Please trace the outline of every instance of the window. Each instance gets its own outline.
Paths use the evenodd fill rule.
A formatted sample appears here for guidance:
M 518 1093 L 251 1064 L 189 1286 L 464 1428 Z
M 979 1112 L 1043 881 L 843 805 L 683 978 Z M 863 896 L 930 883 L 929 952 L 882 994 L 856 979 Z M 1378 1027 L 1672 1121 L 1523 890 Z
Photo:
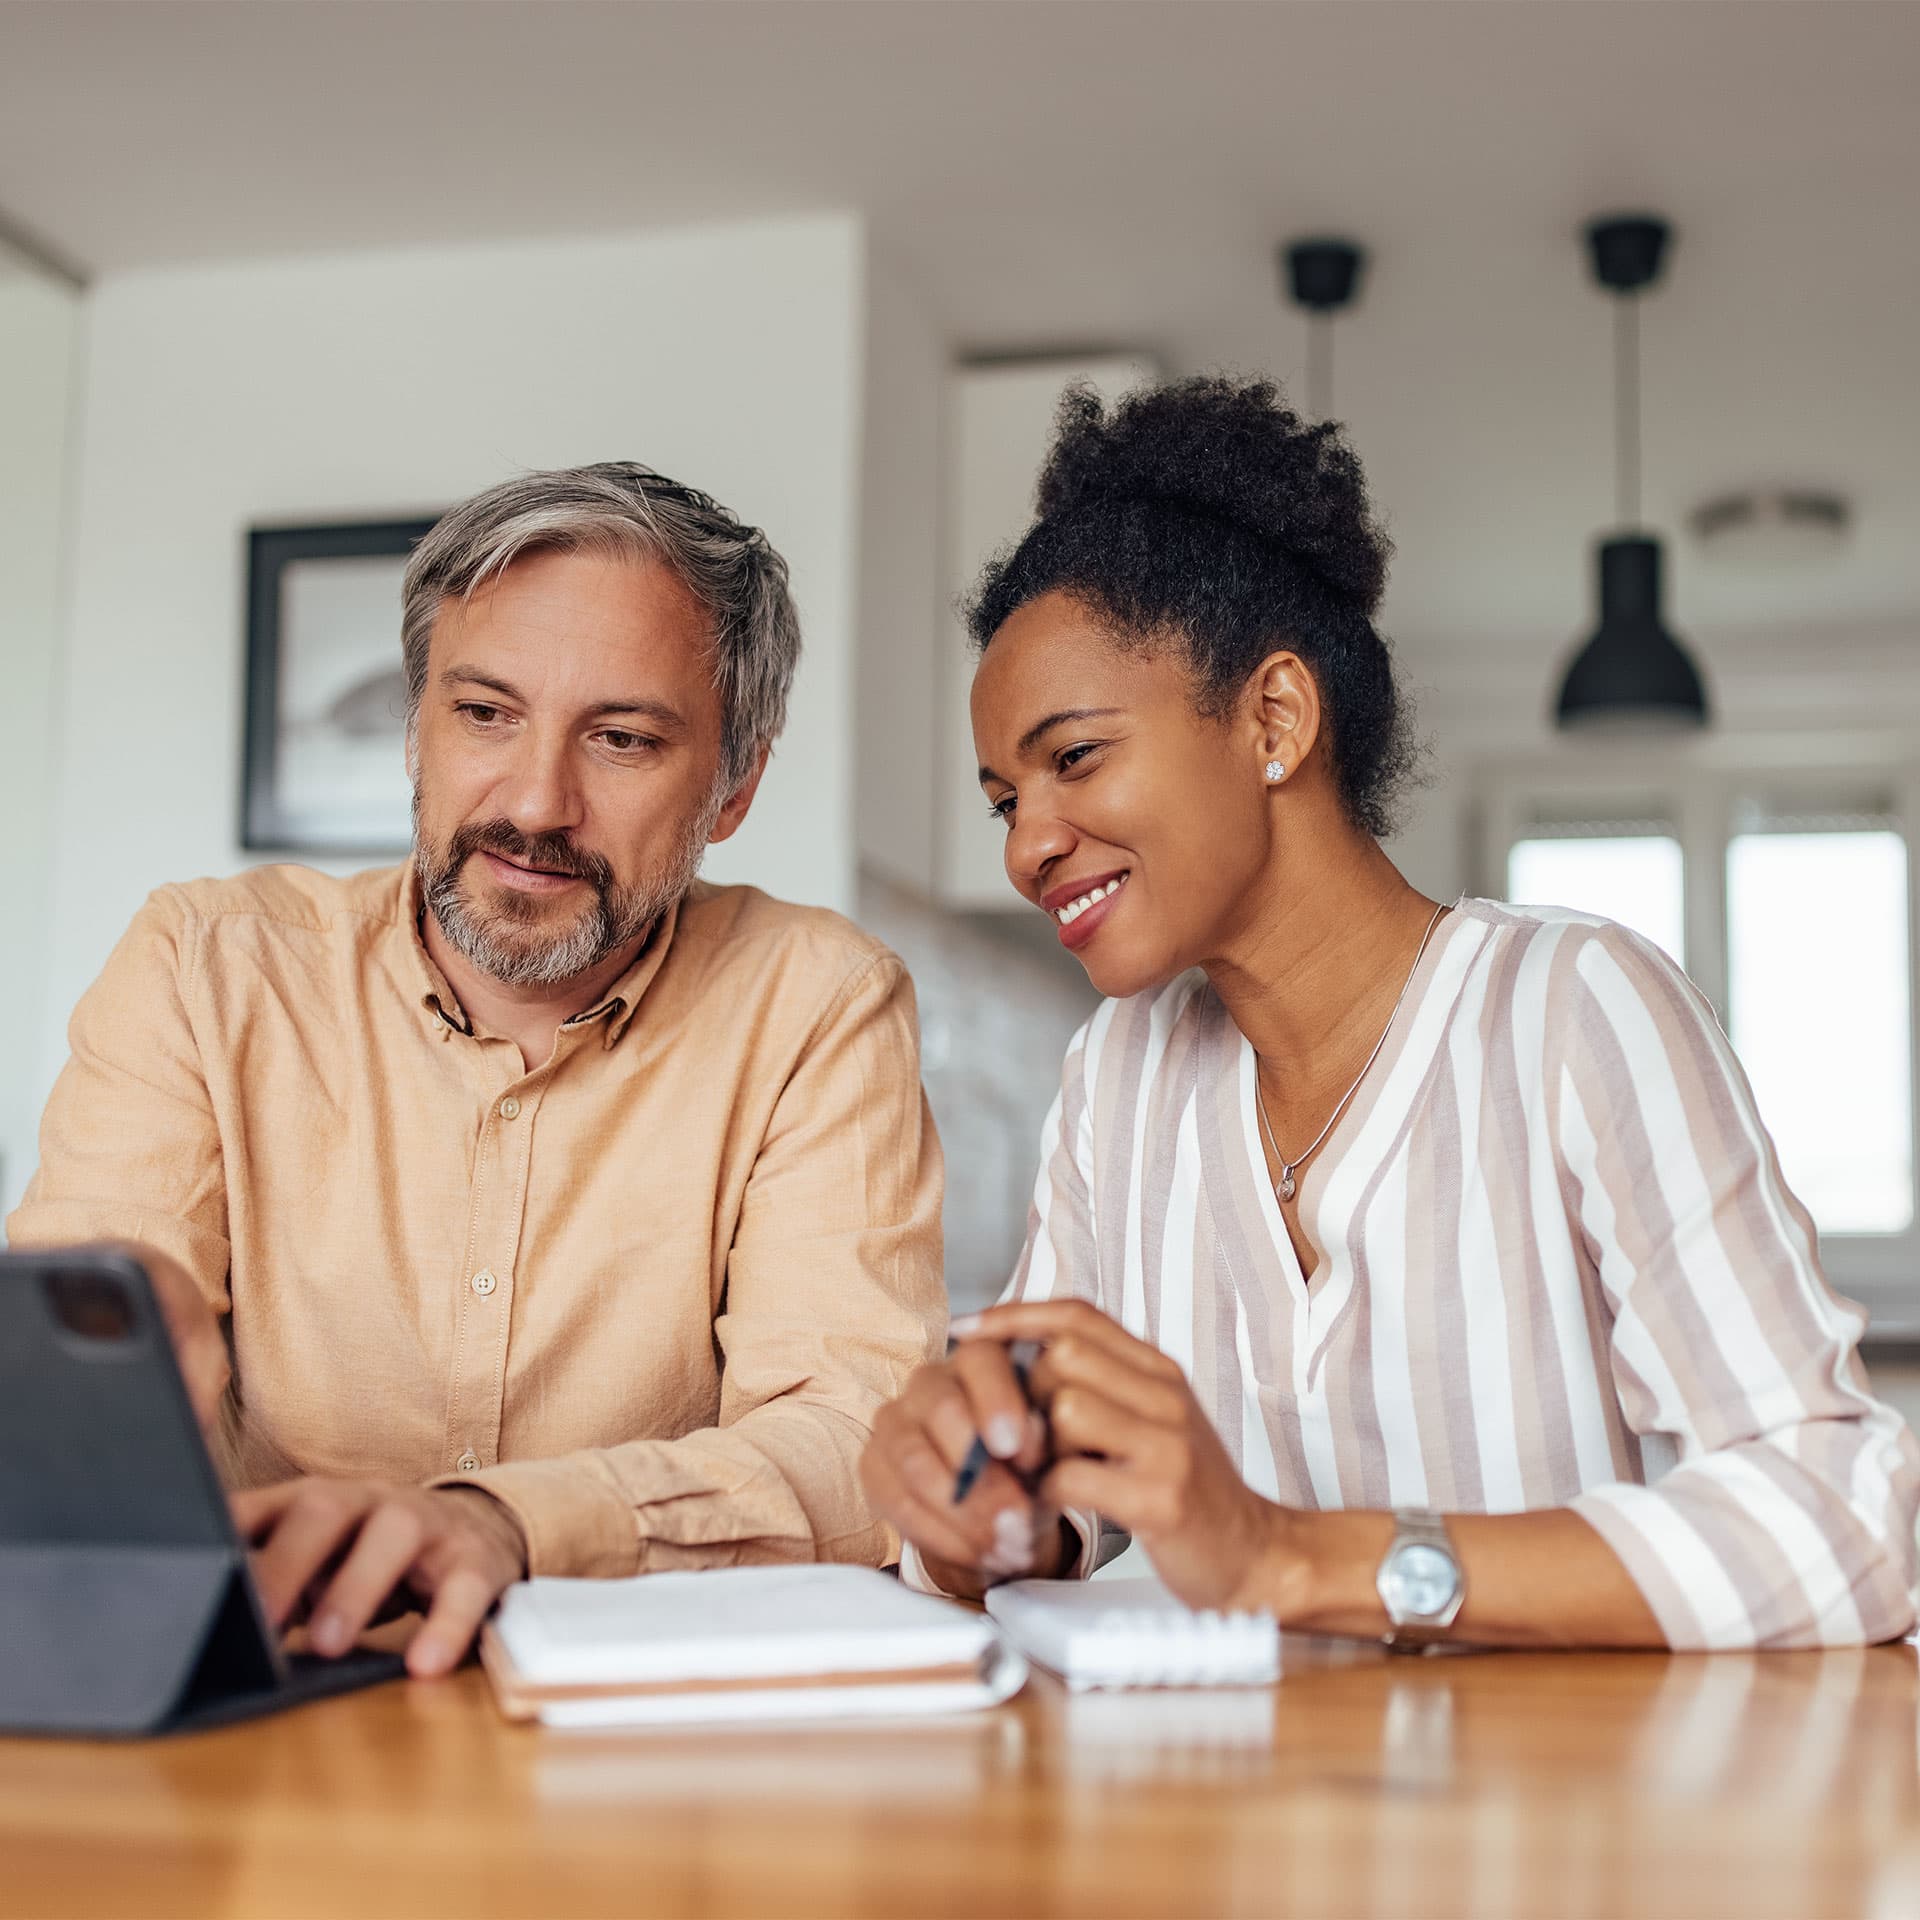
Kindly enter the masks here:
M 1685 968 L 1684 864 L 1679 840 L 1659 823 L 1609 823 L 1533 827 L 1529 837 L 1515 842 L 1508 853 L 1506 899 L 1521 903 L 1572 906 L 1610 918 L 1646 936 Z
M 1898 826 L 1885 820 L 1789 819 L 1755 825 L 1731 836 L 1727 856 L 1729 1035 L 1750 1079 L 1788 1180 L 1825 1233 L 1896 1234 L 1913 1224 L 1907 854 Z
M 1714 1007 L 1746 1071 L 1787 1182 L 1814 1217 L 1829 1278 L 1872 1308 L 1878 1331 L 1920 1336 L 1920 1221 L 1916 1221 L 1914 993 L 1908 779 L 1851 769 L 1742 771 L 1623 757 L 1616 769 L 1568 759 L 1484 770 L 1481 788 L 1484 827 L 1482 887 L 1521 904 L 1568 906 L 1623 922 L 1656 943 L 1680 963 Z

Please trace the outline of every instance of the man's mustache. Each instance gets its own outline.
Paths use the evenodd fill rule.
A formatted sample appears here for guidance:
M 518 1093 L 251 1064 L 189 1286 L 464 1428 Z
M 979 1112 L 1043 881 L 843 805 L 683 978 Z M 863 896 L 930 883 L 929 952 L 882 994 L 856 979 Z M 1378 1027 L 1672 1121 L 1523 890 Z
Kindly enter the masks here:
M 611 887 L 613 875 L 609 863 L 601 856 L 575 846 L 564 833 L 523 834 L 504 819 L 485 823 L 469 823 L 456 830 L 449 847 L 448 868 L 456 873 L 476 851 L 492 852 L 526 867 L 581 878 L 602 892 Z

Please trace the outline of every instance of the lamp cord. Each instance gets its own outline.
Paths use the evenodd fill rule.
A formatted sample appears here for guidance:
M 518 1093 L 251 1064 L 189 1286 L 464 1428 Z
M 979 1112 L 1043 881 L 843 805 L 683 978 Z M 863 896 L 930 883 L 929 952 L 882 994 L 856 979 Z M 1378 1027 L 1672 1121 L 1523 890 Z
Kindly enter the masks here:
M 1332 401 L 1332 365 L 1333 359 L 1332 318 L 1328 312 L 1311 310 L 1307 319 L 1307 393 L 1309 410 L 1316 421 L 1324 421 L 1328 416 Z
M 1637 530 L 1640 522 L 1640 438 L 1639 297 L 1624 294 L 1617 299 L 1615 321 L 1616 377 L 1616 508 L 1622 530 Z

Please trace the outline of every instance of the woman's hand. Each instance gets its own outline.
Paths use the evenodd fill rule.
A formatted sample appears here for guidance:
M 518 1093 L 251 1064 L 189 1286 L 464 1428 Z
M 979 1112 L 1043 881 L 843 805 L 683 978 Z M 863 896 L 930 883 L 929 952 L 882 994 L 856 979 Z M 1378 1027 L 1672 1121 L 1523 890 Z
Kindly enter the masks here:
M 1306 1577 L 1305 1563 L 1288 1545 L 1290 1513 L 1247 1488 L 1177 1363 L 1085 1302 L 1009 1303 L 956 1325 L 967 1336 L 961 1358 L 979 1346 L 1025 1339 L 1044 1344 L 1029 1379 L 1033 1398 L 1047 1410 L 1055 1462 L 1041 1481 L 1041 1499 L 1057 1507 L 1093 1508 L 1127 1529 L 1144 1545 L 1163 1581 L 1184 1603 L 1197 1608 L 1260 1608 L 1286 1618 L 1294 1590 Z
M 974 1340 L 945 1360 L 919 1368 L 899 1398 L 879 1411 L 859 1468 L 863 1489 L 873 1510 L 919 1550 L 934 1581 L 946 1592 L 973 1599 L 1000 1580 L 1062 1573 L 1078 1543 L 1062 1525 L 1056 1507 L 1031 1491 L 1048 1458 L 1046 1424 L 1030 1405 L 1003 1345 Z M 951 1500 L 955 1477 L 977 1435 L 985 1439 L 991 1461 L 964 1501 Z

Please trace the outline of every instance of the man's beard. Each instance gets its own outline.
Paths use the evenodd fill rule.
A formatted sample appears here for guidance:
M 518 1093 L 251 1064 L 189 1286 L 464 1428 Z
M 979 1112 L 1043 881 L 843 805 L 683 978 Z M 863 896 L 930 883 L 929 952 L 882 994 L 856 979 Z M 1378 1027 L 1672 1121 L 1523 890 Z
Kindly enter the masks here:
M 554 988 L 585 975 L 637 940 L 683 896 L 695 877 L 724 796 L 715 795 L 688 821 L 663 868 L 630 886 L 618 885 L 604 857 L 574 846 L 564 833 L 522 834 L 504 819 L 460 826 L 442 852 L 427 845 L 422 836 L 420 793 L 416 784 L 413 801 L 416 866 L 424 899 L 452 946 L 474 966 L 509 987 Z M 496 888 L 484 905 L 468 896 L 461 879 L 474 853 L 488 851 L 527 867 L 572 875 L 586 882 L 594 896 L 558 934 L 541 931 L 552 906 L 541 898 Z

